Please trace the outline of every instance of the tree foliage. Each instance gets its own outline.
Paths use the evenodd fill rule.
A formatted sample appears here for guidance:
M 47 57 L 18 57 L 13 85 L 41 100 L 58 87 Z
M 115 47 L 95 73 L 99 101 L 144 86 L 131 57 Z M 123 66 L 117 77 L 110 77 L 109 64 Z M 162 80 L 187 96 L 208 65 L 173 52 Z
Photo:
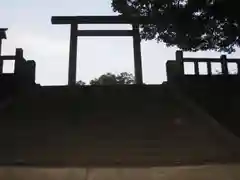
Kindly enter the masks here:
M 133 84 L 134 82 L 134 76 L 130 73 L 124 72 L 122 73 L 121 73 L 117 75 L 111 73 L 107 73 L 101 76 L 100 77 L 90 81 L 90 85 L 109 85 L 126 84 Z
M 181 49 L 187 51 L 210 50 L 233 52 L 235 47 L 240 45 L 240 13 L 239 13 L 237 0 L 112 0 L 112 5 L 113 9 L 121 14 L 121 15 L 129 17 L 136 16 L 146 16 L 153 20 L 153 24 L 141 25 L 141 38 L 147 40 L 156 39 L 159 41 L 163 41 L 168 46 L 176 46 Z
M 75 84 L 82 86 L 86 85 L 86 83 L 80 80 L 81 81 L 79 81 Z
M 89 85 L 115 85 L 120 84 L 118 85 L 129 84 L 134 84 L 135 80 L 134 81 L 134 76 L 130 73 L 124 72 L 116 75 L 112 73 L 107 73 L 102 75 L 98 78 L 96 78 L 90 81 Z M 77 84 L 78 85 L 82 86 L 86 85 L 86 83 L 82 81 L 78 81 Z

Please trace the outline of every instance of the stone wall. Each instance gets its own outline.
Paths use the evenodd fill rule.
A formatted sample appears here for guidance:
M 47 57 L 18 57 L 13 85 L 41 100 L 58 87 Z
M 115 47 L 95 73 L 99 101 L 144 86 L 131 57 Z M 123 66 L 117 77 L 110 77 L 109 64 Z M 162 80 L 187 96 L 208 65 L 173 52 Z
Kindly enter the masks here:
M 168 79 L 168 83 L 175 86 L 176 90 L 186 95 L 190 98 L 225 127 L 236 135 L 240 137 L 240 126 L 239 119 L 240 115 L 239 111 L 240 93 L 240 74 L 238 69 L 238 74 L 234 75 L 230 74 L 209 74 L 205 75 L 199 74 L 188 75 L 184 73 L 183 65 L 181 64 L 185 62 L 185 57 L 180 61 L 168 61 L 166 65 Z M 191 62 L 198 62 L 198 58 L 191 58 Z M 212 62 L 210 61 L 216 59 L 208 59 L 208 62 Z
M 43 87 L 15 97 L 10 105 L 1 112 L 0 141 L 1 145 L 0 154 L 0 164 L 19 164 L 48 166 L 66 166 L 64 167 L 93 165 L 106 166 L 146 166 L 167 165 L 206 164 L 218 162 L 231 162 L 240 161 L 240 144 L 239 139 L 234 139 L 232 135 L 217 124 L 214 119 L 202 112 L 197 111 L 195 106 L 189 105 L 186 99 L 177 97 L 167 85 L 159 86 L 127 86 L 105 87 Z

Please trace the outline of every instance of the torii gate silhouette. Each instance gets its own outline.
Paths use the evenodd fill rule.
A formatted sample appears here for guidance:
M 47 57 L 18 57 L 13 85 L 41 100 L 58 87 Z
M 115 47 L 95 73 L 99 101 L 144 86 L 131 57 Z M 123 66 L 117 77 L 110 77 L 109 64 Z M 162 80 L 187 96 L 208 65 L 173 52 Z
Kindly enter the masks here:
M 149 18 L 145 17 L 137 17 L 127 18 L 123 16 L 52 16 L 52 24 L 67 24 L 71 25 L 70 40 L 69 63 L 68 81 L 68 85 L 76 85 L 76 76 L 77 54 L 77 37 L 80 36 L 132 36 L 133 38 L 134 59 L 135 79 L 136 84 L 143 84 L 142 71 L 141 45 L 141 40 L 139 32 L 139 24 L 149 24 Z M 78 24 L 132 24 L 132 30 L 78 30 Z

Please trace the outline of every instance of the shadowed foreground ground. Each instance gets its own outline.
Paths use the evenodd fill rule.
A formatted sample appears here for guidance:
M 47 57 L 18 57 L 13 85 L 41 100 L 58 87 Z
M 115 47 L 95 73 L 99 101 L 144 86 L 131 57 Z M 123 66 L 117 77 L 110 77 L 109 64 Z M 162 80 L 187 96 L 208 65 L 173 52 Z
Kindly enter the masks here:
M 169 86 L 128 87 L 90 87 L 73 89 L 66 87 L 46 87 L 29 92 L 14 99 L 8 106 L 1 110 L 0 143 L 0 165 L 0 179 L 11 179 L 15 180 L 36 179 L 55 180 L 76 179 L 107 180 L 118 179 L 124 180 L 141 179 L 186 180 L 227 180 L 231 178 L 235 180 L 240 180 L 240 140 L 230 132 L 226 130 L 211 117 L 181 94 L 177 93 Z
M 2 111 L 0 131 L 0 165 L 14 165 L 19 164 L 46 167 L 53 167 L 120 166 L 149 167 L 153 166 L 198 165 L 216 163 L 240 163 L 240 143 L 239 139 L 223 128 L 210 116 L 202 111 L 180 94 L 168 86 L 146 86 L 138 87 L 132 86 L 79 88 L 75 89 L 66 87 L 45 87 L 25 94 L 15 99 L 12 104 Z
M 212 165 L 210 166 L 198 166 L 192 167 L 188 166 L 184 167 L 163 167 L 141 168 L 91 168 L 87 169 L 83 168 L 22 168 L 13 167 L 9 168 L 5 167 L 0 168 L 0 179 L 13 180 L 77 180 L 240 180 L 240 165 Z

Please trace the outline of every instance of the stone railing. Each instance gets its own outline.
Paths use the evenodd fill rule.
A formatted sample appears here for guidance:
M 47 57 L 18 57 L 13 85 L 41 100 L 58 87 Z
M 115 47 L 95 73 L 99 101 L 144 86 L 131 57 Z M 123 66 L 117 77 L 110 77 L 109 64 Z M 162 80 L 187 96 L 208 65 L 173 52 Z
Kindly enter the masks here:
M 166 65 L 168 81 L 178 81 L 190 76 L 198 77 L 203 76 L 212 77 L 217 75 L 218 76 L 236 76 L 240 77 L 239 68 L 240 70 L 240 59 L 227 59 L 226 55 L 223 55 L 219 58 L 187 58 L 183 57 L 183 52 L 181 51 L 177 51 L 176 54 L 176 60 L 172 60 L 168 61 Z M 185 71 L 184 64 L 186 63 L 193 63 L 194 67 L 194 73 L 190 74 L 186 74 Z M 235 74 L 231 73 L 228 67 L 228 63 L 232 63 L 236 64 L 237 68 L 236 67 L 237 71 Z M 221 65 L 221 72 L 216 73 L 214 74 L 213 70 L 213 66 L 214 62 L 215 64 L 217 63 Z M 207 72 L 203 74 L 200 73 L 199 63 L 205 63 L 206 65 L 206 70 Z

